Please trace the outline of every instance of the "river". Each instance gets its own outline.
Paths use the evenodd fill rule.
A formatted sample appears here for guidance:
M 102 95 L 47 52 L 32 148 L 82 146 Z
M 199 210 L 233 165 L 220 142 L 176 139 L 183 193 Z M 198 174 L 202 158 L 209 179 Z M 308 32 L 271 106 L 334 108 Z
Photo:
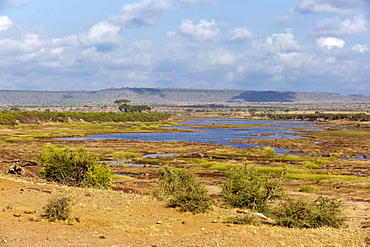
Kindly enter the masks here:
M 316 127 L 318 123 L 314 122 L 298 121 L 259 121 L 244 119 L 212 118 L 214 119 L 200 119 L 182 122 L 177 128 L 183 130 L 194 130 L 196 131 L 167 133 L 124 133 L 97 135 L 87 137 L 73 138 L 60 138 L 60 140 L 93 140 L 116 139 L 132 140 L 137 139 L 144 141 L 156 142 L 163 141 L 171 142 L 174 141 L 181 142 L 179 141 L 206 143 L 216 143 L 222 145 L 227 145 L 239 148 L 247 148 L 255 146 L 257 144 L 249 143 L 245 143 L 241 144 L 237 143 L 230 143 L 230 141 L 240 138 L 244 139 L 251 138 L 259 138 L 263 139 L 272 138 L 299 138 L 299 129 L 305 129 L 318 130 Z M 258 127 L 232 128 L 217 128 L 217 125 L 229 125 L 258 125 Z M 275 148 L 277 153 L 287 153 L 292 150 Z M 197 125 L 212 125 L 212 128 L 196 128 Z M 268 134 L 268 136 L 260 136 L 264 134 Z

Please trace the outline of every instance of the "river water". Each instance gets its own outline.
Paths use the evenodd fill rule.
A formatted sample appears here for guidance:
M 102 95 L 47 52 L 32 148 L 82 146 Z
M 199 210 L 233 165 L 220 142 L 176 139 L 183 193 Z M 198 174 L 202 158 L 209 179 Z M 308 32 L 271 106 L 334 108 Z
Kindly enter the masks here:
M 159 133 L 124 133 L 112 134 L 96 135 L 88 137 L 74 138 L 60 138 L 60 140 L 93 140 L 116 139 L 132 140 L 137 139 L 144 141 L 149 141 L 153 142 L 166 141 L 170 142 L 174 141 L 181 142 L 179 141 L 206 143 L 216 143 L 222 145 L 227 145 L 242 149 L 255 146 L 257 145 L 252 143 L 238 144 L 229 142 L 238 138 L 248 139 L 246 138 L 259 138 L 263 139 L 272 138 L 299 138 L 299 129 L 305 128 L 303 129 L 317 130 L 317 123 L 313 122 L 299 121 L 259 121 L 243 119 L 233 119 L 216 118 L 212 119 L 198 119 L 181 123 L 176 128 L 183 130 L 194 130 L 202 132 Z M 217 125 L 224 125 L 227 124 L 250 125 L 255 124 L 260 126 L 257 127 L 235 128 L 217 128 Z M 274 148 L 277 153 L 287 153 L 292 150 Z M 196 125 L 209 125 L 211 124 L 213 128 L 195 128 Z M 271 136 L 258 136 L 262 134 L 268 134 Z

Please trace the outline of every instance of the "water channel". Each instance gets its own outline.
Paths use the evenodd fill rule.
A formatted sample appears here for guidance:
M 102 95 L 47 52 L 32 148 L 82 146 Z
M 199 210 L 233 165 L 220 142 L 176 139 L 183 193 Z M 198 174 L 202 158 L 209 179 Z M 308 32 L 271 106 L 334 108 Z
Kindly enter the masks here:
M 235 119 L 215 118 L 213 119 L 200 119 L 189 121 L 185 121 L 175 128 L 182 130 L 195 130 L 193 131 L 185 132 L 163 133 L 124 133 L 112 134 L 96 135 L 88 137 L 72 138 L 60 138 L 60 140 L 98 140 L 111 139 L 138 140 L 154 142 L 165 141 L 170 142 L 174 141 L 181 142 L 179 141 L 206 143 L 216 143 L 222 145 L 227 145 L 242 149 L 256 146 L 256 144 L 250 143 L 230 143 L 230 141 L 240 138 L 244 139 L 251 138 L 259 138 L 263 139 L 272 138 L 299 138 L 299 130 L 302 129 L 319 130 L 315 127 L 319 124 L 315 122 L 299 121 L 259 121 L 244 119 Z M 259 125 L 255 127 L 221 128 L 217 128 L 217 125 L 231 125 Z M 275 148 L 277 153 L 287 153 L 292 150 Z M 212 128 L 196 128 L 197 125 L 212 125 Z M 264 134 L 268 134 L 268 136 L 263 136 Z

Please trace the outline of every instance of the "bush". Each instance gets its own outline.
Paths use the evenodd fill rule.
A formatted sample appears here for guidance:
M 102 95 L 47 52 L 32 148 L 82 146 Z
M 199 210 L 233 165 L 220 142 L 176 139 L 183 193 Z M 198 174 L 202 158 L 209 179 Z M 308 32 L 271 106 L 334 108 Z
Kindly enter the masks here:
M 308 185 L 306 186 L 305 186 L 299 189 L 299 192 L 315 192 L 319 191 L 319 188 L 317 186 L 313 185 Z
M 173 207 L 179 207 L 181 211 L 189 211 L 195 213 L 199 213 L 204 212 L 211 209 L 213 203 L 211 198 L 207 194 L 207 190 L 194 173 L 190 171 L 182 169 L 178 169 L 171 167 L 166 166 L 160 168 L 158 172 L 160 180 L 160 184 L 158 189 L 154 192 L 154 196 L 155 196 L 159 199 L 168 201 L 168 206 Z
M 49 218 L 51 220 L 49 221 L 61 220 L 65 220 L 69 218 L 71 213 L 71 209 L 73 205 L 73 200 L 71 196 L 68 196 L 64 194 L 59 194 L 49 200 L 47 204 L 44 208 L 45 212 L 45 217 Z
M 226 223 L 237 224 L 241 224 L 252 225 L 259 226 L 261 223 L 261 218 L 255 215 L 252 214 L 248 214 L 242 217 L 233 217 L 229 218 L 225 221 Z
M 246 167 L 237 167 L 230 170 L 227 175 L 227 179 L 222 188 L 221 195 L 222 200 L 228 205 L 232 207 L 242 208 L 246 208 L 260 212 L 268 215 L 270 210 L 270 203 L 271 201 L 282 197 L 285 193 L 280 179 L 274 178 L 268 175 L 257 175 L 256 172 Z
M 41 175 L 49 179 L 66 185 L 77 186 L 81 185 L 84 179 L 86 173 L 88 172 L 89 168 L 97 163 L 97 160 L 92 153 L 83 148 L 78 149 L 66 148 L 60 148 L 50 145 L 46 145 L 41 152 L 40 162 L 44 167 L 41 172 Z
M 315 201 L 311 202 L 304 199 L 289 199 L 280 203 L 281 204 L 274 209 L 274 214 L 276 218 L 276 223 L 279 225 L 288 227 L 293 228 L 316 228 L 326 226 L 330 227 L 339 228 L 345 225 L 345 219 L 342 215 L 342 211 L 341 208 L 344 204 L 340 201 L 334 200 L 327 197 L 319 196 Z
M 111 181 L 112 176 L 110 166 L 105 164 L 98 163 L 98 164 L 91 165 L 88 169 L 88 170 L 84 177 L 83 184 L 87 187 L 102 189 L 111 189 L 112 183 L 112 179 Z

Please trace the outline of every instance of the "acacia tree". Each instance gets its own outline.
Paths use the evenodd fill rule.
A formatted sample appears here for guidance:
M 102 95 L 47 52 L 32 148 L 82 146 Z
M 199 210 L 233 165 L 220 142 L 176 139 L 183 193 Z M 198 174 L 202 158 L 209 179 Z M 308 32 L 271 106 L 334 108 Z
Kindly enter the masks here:
M 126 104 L 131 102 L 131 100 L 125 99 L 117 99 L 119 100 L 115 100 L 114 103 L 115 105 L 116 103 L 119 108 L 122 103 Z

